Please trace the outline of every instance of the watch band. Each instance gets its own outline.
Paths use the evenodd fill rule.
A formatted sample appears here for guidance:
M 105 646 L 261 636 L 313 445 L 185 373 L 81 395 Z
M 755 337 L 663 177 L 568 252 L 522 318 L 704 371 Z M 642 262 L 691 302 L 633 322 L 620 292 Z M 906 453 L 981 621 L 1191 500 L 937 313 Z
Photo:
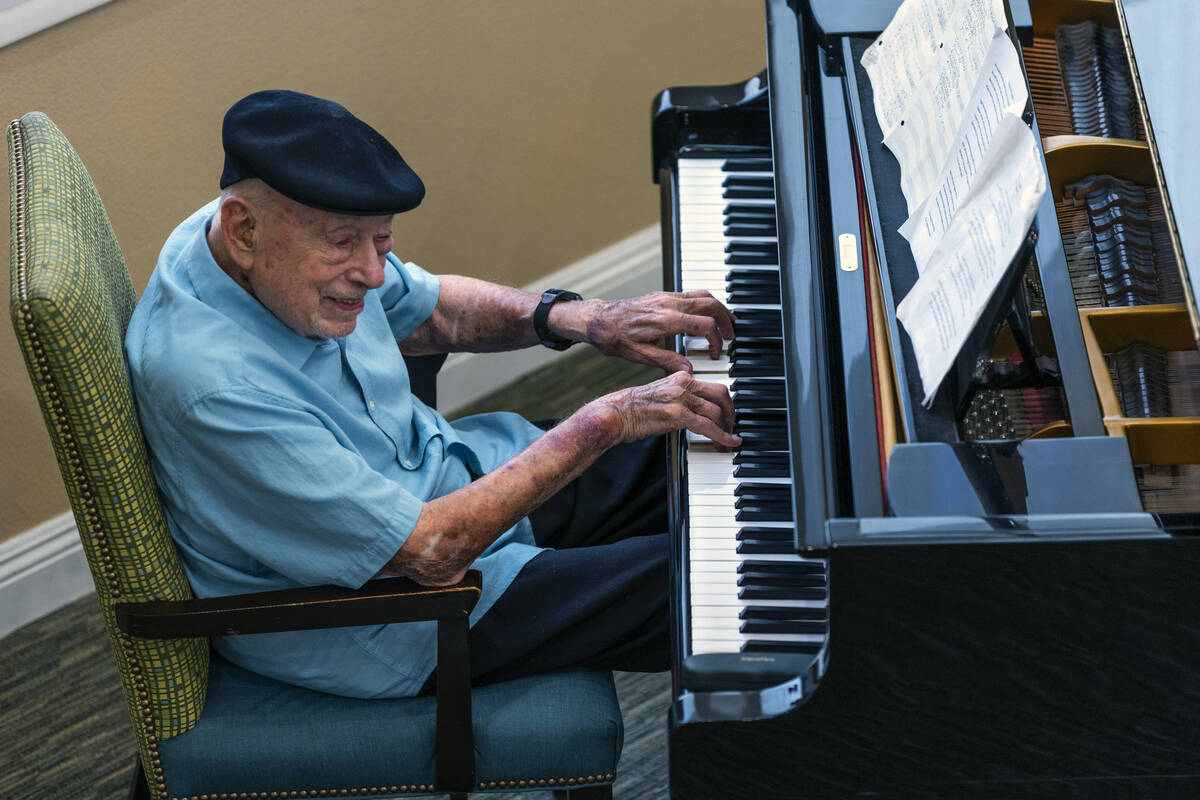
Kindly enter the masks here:
M 558 289 L 550 289 L 543 292 L 541 299 L 534 312 L 533 319 L 534 330 L 541 344 L 548 348 L 561 351 L 566 349 L 575 343 L 575 341 L 551 333 L 548 326 L 548 318 L 550 310 L 553 304 L 561 300 L 581 300 L 583 296 L 574 292 Z

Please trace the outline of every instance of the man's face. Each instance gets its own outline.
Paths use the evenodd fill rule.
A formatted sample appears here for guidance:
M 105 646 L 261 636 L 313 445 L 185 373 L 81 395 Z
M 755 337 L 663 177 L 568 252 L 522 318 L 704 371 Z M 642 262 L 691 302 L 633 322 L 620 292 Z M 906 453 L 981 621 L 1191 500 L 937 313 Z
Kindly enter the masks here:
M 366 291 L 383 285 L 385 257 L 392 247 L 391 228 L 392 216 L 363 217 L 342 215 L 317 210 L 280 197 L 279 204 L 263 216 L 259 225 L 254 262 L 247 275 L 253 294 L 270 311 L 293 330 L 306 337 L 322 339 L 343 337 L 354 331 L 358 314 L 363 310 Z

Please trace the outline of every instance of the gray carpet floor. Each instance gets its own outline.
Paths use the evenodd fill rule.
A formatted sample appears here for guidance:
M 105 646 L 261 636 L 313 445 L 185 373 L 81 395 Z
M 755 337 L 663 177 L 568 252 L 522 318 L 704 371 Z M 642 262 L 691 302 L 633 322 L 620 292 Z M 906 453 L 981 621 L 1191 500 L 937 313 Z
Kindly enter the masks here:
M 4 800 L 113 800 L 126 797 L 133 768 L 134 745 L 119 681 L 95 597 L 87 596 L 0 639 L 0 797 Z M 585 401 L 606 392 L 654 379 L 662 373 L 575 348 L 557 365 L 502 389 L 463 412 L 512 409 L 534 419 L 566 416 Z M 666 714 L 669 702 L 669 674 L 617 673 L 617 687 L 625 723 L 625 742 L 614 795 L 625 800 L 648 800 L 667 797 Z M 521 794 L 539 800 L 549 800 L 551 793 Z

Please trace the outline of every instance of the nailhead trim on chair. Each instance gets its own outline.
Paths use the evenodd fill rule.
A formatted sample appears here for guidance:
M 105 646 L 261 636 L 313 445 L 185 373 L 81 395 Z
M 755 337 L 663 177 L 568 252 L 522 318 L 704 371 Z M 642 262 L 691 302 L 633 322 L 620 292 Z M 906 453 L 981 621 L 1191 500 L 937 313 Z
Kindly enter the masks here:
M 105 539 L 106 534 L 95 504 L 94 493 L 82 466 L 82 458 L 64 412 L 61 397 L 35 326 L 31 306 L 24 301 L 20 307 L 23 323 L 34 349 L 35 359 L 40 377 L 50 398 L 55 420 L 69 459 L 80 494 L 84 499 L 87 528 L 95 539 L 105 567 L 104 574 L 110 595 L 115 598 L 121 593 L 116 574 L 111 565 L 111 555 Z M 124 650 L 135 685 L 154 767 L 152 775 L 146 776 L 149 789 L 153 787 L 159 798 L 167 798 L 167 793 L 148 694 L 132 640 L 123 636 Z M 14 139 L 16 172 L 17 266 L 19 297 L 23 300 L 28 297 L 27 272 L 24 144 L 19 120 L 13 120 L 10 127 Z
M 319 789 L 280 791 L 206 793 L 181 797 L 175 796 L 170 800 L 288 800 L 295 798 L 337 797 L 438 791 L 437 787 L 432 784 L 362 787 L 345 789 Z M 592 775 L 575 778 L 550 778 L 480 782 L 478 788 L 482 790 L 585 785 L 593 783 L 613 782 L 616 775 L 609 773 L 604 775 Z
M 517 780 L 481 781 L 477 787 L 482 790 L 495 789 L 508 789 L 581 785 L 595 783 L 614 782 L 615 774 L 609 773 L 602 775 L 592 775 L 575 778 L 550 778 Z

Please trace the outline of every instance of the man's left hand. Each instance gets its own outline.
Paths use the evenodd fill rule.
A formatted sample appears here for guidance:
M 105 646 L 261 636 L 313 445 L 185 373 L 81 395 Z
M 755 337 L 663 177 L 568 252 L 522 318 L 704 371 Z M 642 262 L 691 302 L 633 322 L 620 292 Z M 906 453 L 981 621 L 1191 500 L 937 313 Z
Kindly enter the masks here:
M 723 341 L 733 339 L 733 314 L 708 291 L 698 290 L 680 293 L 656 292 L 639 297 L 610 302 L 596 306 L 596 311 L 586 326 L 587 340 L 604 354 L 660 367 L 669 373 L 681 370 L 692 372 L 691 364 L 684 356 L 659 346 L 660 339 L 680 334 L 706 338 L 709 346 L 709 356 L 715 360 L 720 357 Z

